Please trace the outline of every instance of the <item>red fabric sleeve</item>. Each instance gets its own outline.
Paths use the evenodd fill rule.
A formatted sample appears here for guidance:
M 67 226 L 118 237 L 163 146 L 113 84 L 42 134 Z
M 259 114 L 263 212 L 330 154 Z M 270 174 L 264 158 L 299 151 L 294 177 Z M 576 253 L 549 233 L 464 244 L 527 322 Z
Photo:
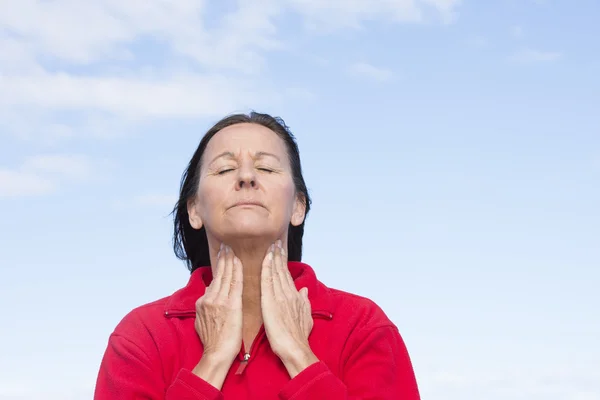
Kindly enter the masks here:
M 94 400 L 216 400 L 223 400 L 223 395 L 220 391 L 188 370 L 181 369 L 175 380 L 169 387 L 165 387 L 164 380 L 159 370 L 153 366 L 160 364 L 157 353 L 152 357 L 132 341 L 120 335 L 114 334 L 110 337 L 108 346 L 102 361 L 95 388 Z
M 396 327 L 392 326 L 384 326 L 375 329 L 365 334 L 357 334 L 348 344 L 348 351 L 342 355 L 342 374 L 341 379 L 333 374 L 323 362 L 315 363 L 307 368 L 286 384 L 279 394 L 280 400 L 354 400 L 367 399 L 390 400 L 421 400 L 414 372 L 406 347 Z

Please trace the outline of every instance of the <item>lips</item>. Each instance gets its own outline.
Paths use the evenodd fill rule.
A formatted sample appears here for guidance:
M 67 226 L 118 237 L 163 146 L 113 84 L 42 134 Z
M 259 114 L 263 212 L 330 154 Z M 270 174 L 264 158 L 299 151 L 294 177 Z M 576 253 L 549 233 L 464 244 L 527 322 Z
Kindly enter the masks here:
M 231 207 L 230 208 L 241 206 L 257 206 L 265 208 L 263 207 L 265 206 L 261 203 L 256 201 L 241 201 L 236 203 Z

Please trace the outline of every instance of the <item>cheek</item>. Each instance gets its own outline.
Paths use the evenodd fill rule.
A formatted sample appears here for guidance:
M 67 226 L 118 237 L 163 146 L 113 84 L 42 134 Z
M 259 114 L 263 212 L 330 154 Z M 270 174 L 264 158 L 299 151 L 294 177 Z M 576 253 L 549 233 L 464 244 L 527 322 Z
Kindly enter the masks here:
M 204 183 L 199 186 L 197 197 L 198 197 L 199 203 L 202 213 L 205 217 L 209 216 L 219 203 L 223 196 L 222 195 L 218 187 Z
M 294 209 L 295 201 L 295 196 L 296 194 L 295 187 L 292 182 L 283 185 L 280 189 L 281 197 L 283 201 L 286 206 L 286 214 L 291 215 Z

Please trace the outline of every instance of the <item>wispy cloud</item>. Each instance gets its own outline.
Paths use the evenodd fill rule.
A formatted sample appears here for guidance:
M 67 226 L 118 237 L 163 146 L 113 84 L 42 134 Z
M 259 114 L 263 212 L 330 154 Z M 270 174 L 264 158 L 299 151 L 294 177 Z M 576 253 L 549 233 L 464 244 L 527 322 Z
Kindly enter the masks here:
M 390 81 L 395 77 L 392 71 L 386 68 L 377 67 L 368 63 L 359 62 L 352 65 L 348 68 L 348 73 L 352 76 L 360 78 L 364 78 L 375 81 L 380 82 L 385 82 Z
M 288 98 L 298 98 L 298 89 L 271 87 L 263 74 L 268 53 L 285 48 L 278 23 L 284 13 L 294 13 L 309 25 L 325 26 L 327 30 L 357 27 L 364 21 L 381 20 L 416 23 L 436 19 L 448 20 L 456 15 L 460 0 L 359 0 L 350 2 L 339 0 L 325 2 L 314 0 L 261 0 L 260 5 L 250 0 L 236 0 L 236 7 L 224 14 L 217 13 L 204 0 L 184 0 L 169 2 L 154 0 L 140 2 L 105 0 L 93 0 L 75 3 L 71 0 L 56 0 L 49 2 L 23 0 L 0 9 L 0 94 L 0 116 L 5 122 L 3 129 L 27 138 L 42 135 L 52 138 L 70 138 L 83 132 L 124 131 L 119 125 L 159 118 L 191 118 L 221 115 L 232 110 L 273 106 Z M 77 122 L 66 123 L 57 115 L 73 113 Z M 156 62 L 142 63 L 149 45 Z M 377 79 L 385 76 L 385 71 L 363 70 Z M 111 129 L 96 126 L 106 120 L 111 121 Z
M 85 181 L 91 178 L 93 169 L 92 162 L 86 157 L 79 155 L 42 155 L 27 158 L 18 168 L 0 168 L 0 197 L 17 197 L 45 195 L 54 193 L 64 183 Z
M 563 56 L 562 52 L 553 51 L 547 51 L 531 49 L 524 49 L 519 51 L 518 51 L 511 56 L 509 60 L 513 62 L 526 64 L 537 63 L 544 63 L 556 61 L 562 58 Z
M 398 0 L 394 1 L 376 0 L 356 0 L 352 1 L 340 0 L 323 1 L 319 0 L 287 0 L 293 10 L 302 15 L 307 26 L 317 30 L 333 30 L 347 27 L 352 28 L 361 28 L 364 20 L 385 20 L 393 22 L 410 23 L 419 23 L 434 19 L 439 19 L 446 23 L 455 21 L 458 15 L 457 9 L 463 0 Z
M 34 196 L 48 194 L 54 192 L 56 189 L 56 183 L 47 177 L 40 176 L 34 173 L 26 171 L 5 169 L 1 168 L 0 171 L 0 197 L 13 197 Z
M 65 74 L 54 74 L 45 73 L 27 76 L 16 76 L 9 80 L 0 81 L 0 92 L 6 94 L 0 101 L 0 106 L 34 106 L 49 110 L 66 110 L 77 111 L 91 109 L 130 118 L 200 116 L 205 115 L 216 115 L 250 101 L 259 100 L 243 82 L 217 75 L 183 75 L 164 77 L 84 77 Z

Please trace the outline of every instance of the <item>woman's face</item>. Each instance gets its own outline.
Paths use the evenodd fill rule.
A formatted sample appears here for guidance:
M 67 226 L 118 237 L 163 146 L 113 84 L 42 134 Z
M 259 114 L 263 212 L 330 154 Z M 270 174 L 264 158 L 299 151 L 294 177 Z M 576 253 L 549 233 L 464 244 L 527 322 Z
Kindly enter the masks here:
M 188 211 L 192 227 L 198 229 L 204 226 L 209 238 L 227 242 L 238 239 L 262 239 L 270 241 L 281 239 L 286 243 L 289 224 L 298 225 L 302 223 L 305 215 L 305 208 L 302 201 L 296 194 L 292 173 L 285 144 L 277 134 L 262 125 L 246 123 L 241 123 L 224 128 L 212 137 L 207 146 L 202 160 L 198 191 L 195 198 L 188 202 Z

